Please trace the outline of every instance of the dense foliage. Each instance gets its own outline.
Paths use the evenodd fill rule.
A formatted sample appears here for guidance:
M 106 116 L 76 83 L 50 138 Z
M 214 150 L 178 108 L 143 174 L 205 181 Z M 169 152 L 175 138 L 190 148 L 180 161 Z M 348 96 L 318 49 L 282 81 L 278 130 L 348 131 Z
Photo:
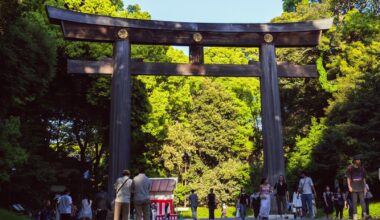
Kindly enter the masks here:
M 112 56 L 112 45 L 103 43 L 73 42 L 64 41 L 58 27 L 48 23 L 44 6 L 50 5 L 88 13 L 150 20 L 150 13 L 142 11 L 138 5 L 124 6 L 122 1 L 99 0 L 21 1 L 5 0 L 0 3 L 0 77 L 2 84 L 0 88 L 0 193 L 3 205 L 17 201 L 37 208 L 49 194 L 51 186 L 66 185 L 72 189 L 76 202 L 85 191 L 95 192 L 107 182 L 110 76 L 70 76 L 66 74 L 66 58 L 76 58 L 97 60 Z M 346 5 L 344 1 L 314 1 L 284 0 L 284 12 L 281 16 L 274 18 L 272 22 L 292 22 L 337 16 L 334 27 L 322 37 L 320 45 L 316 48 L 285 48 L 277 50 L 278 60 L 299 64 L 317 64 L 320 75 L 318 79 L 281 79 L 280 87 L 288 181 L 293 184 L 297 181 L 299 169 L 309 170 L 320 191 L 326 183 L 332 186 L 343 176 L 345 168 L 353 155 L 362 154 L 372 188 L 380 189 L 375 173 L 380 165 L 377 157 L 380 152 L 379 134 L 380 118 L 379 109 L 380 65 L 380 22 L 377 2 L 368 0 L 361 4 Z M 175 197 L 179 204 L 186 204 L 186 197 L 191 189 L 196 189 L 203 202 L 209 188 L 215 188 L 218 200 L 233 203 L 240 188 L 244 187 L 251 191 L 257 187 L 262 174 L 262 145 L 260 117 L 260 84 L 257 78 L 214 78 L 133 76 L 132 119 L 133 143 L 132 168 L 145 165 L 151 177 L 174 176 L 180 178 Z M 251 60 L 258 61 L 258 48 L 214 48 L 205 48 L 205 63 L 246 64 Z M 152 61 L 186 63 L 189 58 L 181 51 L 169 46 L 132 45 L 132 57 Z

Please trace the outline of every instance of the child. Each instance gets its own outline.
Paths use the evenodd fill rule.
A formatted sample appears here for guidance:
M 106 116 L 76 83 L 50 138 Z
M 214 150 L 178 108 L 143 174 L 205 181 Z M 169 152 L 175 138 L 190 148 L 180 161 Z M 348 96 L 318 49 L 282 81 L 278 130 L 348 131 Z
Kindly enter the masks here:
M 226 216 L 227 212 L 227 206 L 225 202 L 223 202 L 222 205 L 222 214 L 221 218 L 227 218 L 227 214 Z
M 302 201 L 301 196 L 300 189 L 296 189 L 298 190 L 293 193 L 292 205 L 292 209 L 295 216 L 295 219 L 303 217 L 302 216 Z

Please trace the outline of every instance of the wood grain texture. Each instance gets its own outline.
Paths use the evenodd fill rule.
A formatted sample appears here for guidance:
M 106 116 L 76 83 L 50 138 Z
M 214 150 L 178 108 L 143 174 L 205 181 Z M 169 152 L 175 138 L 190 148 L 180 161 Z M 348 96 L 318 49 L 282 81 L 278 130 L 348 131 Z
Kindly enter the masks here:
M 142 29 L 158 30 L 179 31 L 202 32 L 227 32 L 231 33 L 254 32 L 260 33 L 275 32 L 294 32 L 328 30 L 332 25 L 332 19 L 325 19 L 313 21 L 286 23 L 202 23 L 180 22 L 165 21 L 147 20 L 143 20 L 120 18 L 81 13 L 63 9 L 47 6 L 46 9 L 48 16 L 51 22 L 59 24 L 60 21 L 64 21 L 94 25 L 118 27 Z
M 130 42 L 133 44 L 174 45 L 207 46 L 222 46 L 245 47 L 257 47 L 264 43 L 264 37 L 265 33 L 251 32 L 232 33 L 226 32 L 206 32 L 202 33 L 203 39 L 199 42 L 194 42 L 193 35 L 197 32 L 183 31 L 175 31 L 159 30 L 141 29 L 125 28 L 128 30 Z M 69 40 L 95 41 L 104 42 L 112 42 L 118 39 L 117 33 L 121 28 L 111 26 L 95 25 L 62 21 L 62 27 L 65 38 Z M 271 33 L 274 39 L 273 42 L 277 47 L 305 47 L 318 45 L 321 34 L 320 30 L 314 31 L 292 32 L 277 32 Z
M 236 77 L 260 77 L 262 72 L 259 61 L 248 65 L 208 64 L 185 64 L 163 63 L 147 63 L 132 59 L 130 64 L 131 66 L 131 75 L 154 75 L 177 76 L 213 76 Z M 69 60 L 67 68 L 69 74 L 113 74 L 113 63 L 112 59 L 105 59 L 107 60 L 95 61 Z M 291 65 L 283 62 L 277 64 L 278 74 L 279 77 L 297 78 L 316 77 L 318 76 L 315 65 Z
M 114 43 L 113 70 L 111 92 L 111 101 L 110 124 L 110 149 L 109 172 L 108 188 L 109 192 L 114 192 L 113 185 L 118 177 L 121 176 L 122 171 L 130 166 L 131 138 L 131 92 L 132 86 L 130 66 L 130 42 L 127 40 L 119 40 Z
M 264 154 L 264 174 L 268 179 L 272 187 L 277 180 L 279 175 L 284 175 L 285 172 L 284 156 L 282 134 L 282 127 L 280 103 L 278 82 L 277 67 L 275 53 L 275 48 L 273 44 L 263 44 L 260 48 L 260 61 L 262 73 L 260 82 L 262 109 L 262 126 L 263 132 Z

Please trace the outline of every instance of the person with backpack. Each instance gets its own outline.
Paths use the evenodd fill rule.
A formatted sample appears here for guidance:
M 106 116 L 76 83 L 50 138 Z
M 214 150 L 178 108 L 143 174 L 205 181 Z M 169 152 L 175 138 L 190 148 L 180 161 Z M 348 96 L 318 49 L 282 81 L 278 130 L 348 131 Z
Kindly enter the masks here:
M 122 216 L 122 220 L 129 220 L 130 218 L 130 204 L 131 192 L 132 180 L 130 177 L 130 171 L 125 169 L 122 173 L 122 177 L 118 178 L 115 184 L 114 184 L 116 192 L 116 195 L 114 207 L 114 220 L 120 220 L 120 213 Z
M 366 212 L 365 195 L 367 191 L 366 186 L 366 172 L 364 168 L 361 164 L 361 161 L 359 156 L 355 156 L 353 159 L 352 163 L 347 169 L 346 175 L 347 177 L 347 183 L 349 190 L 351 194 L 353 206 L 353 219 L 356 220 L 358 219 L 357 210 L 357 205 L 358 199 L 359 199 L 363 212 L 363 218 L 368 220 L 368 216 Z

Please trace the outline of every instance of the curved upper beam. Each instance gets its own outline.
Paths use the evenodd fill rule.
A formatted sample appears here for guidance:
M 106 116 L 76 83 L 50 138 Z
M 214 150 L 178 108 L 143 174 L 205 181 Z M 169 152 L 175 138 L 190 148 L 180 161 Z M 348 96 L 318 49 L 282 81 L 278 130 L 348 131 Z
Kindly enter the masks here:
M 201 23 L 179 22 L 148 20 L 143 20 L 120 18 L 81 13 L 48 6 L 46 8 L 49 18 L 53 23 L 68 22 L 80 23 L 84 24 L 117 27 L 132 28 L 156 30 L 177 31 L 202 32 L 213 32 L 236 33 L 250 33 L 254 32 L 259 33 L 270 32 L 274 33 L 279 32 L 302 32 L 328 30 L 332 25 L 333 19 L 325 19 L 312 21 L 289 23 Z

